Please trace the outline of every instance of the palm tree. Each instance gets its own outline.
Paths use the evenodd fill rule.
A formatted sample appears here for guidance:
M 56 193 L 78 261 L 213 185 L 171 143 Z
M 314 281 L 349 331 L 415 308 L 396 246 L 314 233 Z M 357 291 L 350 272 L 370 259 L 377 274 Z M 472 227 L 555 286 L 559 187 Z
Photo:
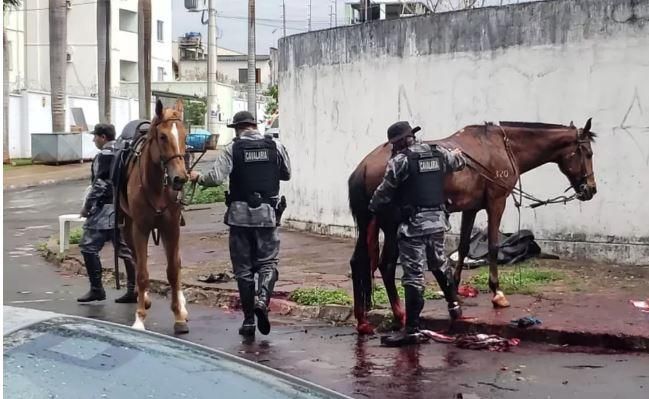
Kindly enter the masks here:
M 139 108 L 140 118 L 150 120 L 151 83 L 151 0 L 138 0 L 138 80 Z
M 3 23 L 3 52 L 4 56 L 3 61 L 3 113 L 4 117 L 3 122 L 3 163 L 10 163 L 9 144 L 9 66 L 9 57 L 7 56 L 8 48 L 8 42 L 6 28 Z M 18 7 L 20 4 L 20 0 L 3 0 L 3 14 L 9 9 L 13 7 Z
M 67 11 L 66 0 L 49 0 L 49 9 L 50 73 L 52 126 L 53 132 L 63 132 L 65 129 L 65 111 L 67 54 L 66 50 L 67 44 Z
M 111 123 L 111 39 L 110 35 L 111 27 L 111 0 L 97 0 L 97 41 L 98 89 L 98 101 L 99 121 L 102 123 Z

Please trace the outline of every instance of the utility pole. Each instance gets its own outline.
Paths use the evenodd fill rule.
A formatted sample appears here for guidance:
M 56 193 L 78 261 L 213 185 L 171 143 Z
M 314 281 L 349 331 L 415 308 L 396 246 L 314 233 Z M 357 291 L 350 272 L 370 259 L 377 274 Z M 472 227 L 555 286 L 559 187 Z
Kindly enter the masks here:
M 311 31 L 311 22 L 312 14 L 311 16 L 312 8 L 312 4 L 311 0 L 308 0 L 307 10 L 308 12 L 308 25 L 307 30 L 310 31 Z
M 286 9 L 285 0 L 283 0 L 282 3 L 282 12 L 283 30 L 283 37 L 286 37 Z
M 247 85 L 248 110 L 257 120 L 256 113 L 256 61 L 255 57 L 256 53 L 255 30 L 255 0 L 248 0 L 248 62 Z
M 208 7 L 208 66 L 207 77 L 208 81 L 207 94 L 207 100 L 208 116 L 207 127 L 210 134 L 217 134 L 219 116 L 219 110 L 217 92 L 217 29 L 216 24 L 217 12 L 215 6 L 216 0 L 209 0 Z
M 329 13 L 330 21 L 330 28 L 334 27 L 333 26 L 333 4 L 330 4 L 330 15 Z
M 361 22 L 366 22 L 369 20 L 369 16 L 370 0 L 361 0 L 361 10 L 360 14 Z

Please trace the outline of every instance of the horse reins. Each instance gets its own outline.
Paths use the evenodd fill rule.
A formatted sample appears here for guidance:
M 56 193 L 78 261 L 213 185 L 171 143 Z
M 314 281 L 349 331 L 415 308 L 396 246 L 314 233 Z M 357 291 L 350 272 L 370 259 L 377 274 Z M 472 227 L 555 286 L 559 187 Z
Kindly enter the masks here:
M 503 135 L 503 140 L 506 154 L 511 164 L 512 170 L 518 181 L 518 187 L 514 186 L 510 187 L 491 177 L 492 171 L 463 150 L 462 154 L 471 162 L 466 164 L 482 177 L 499 187 L 508 192 L 510 191 L 516 207 L 520 209 L 523 199 L 533 202 L 528 208 L 535 208 L 541 206 L 558 203 L 566 204 L 568 202 L 577 199 L 577 193 L 570 196 L 561 195 L 547 200 L 542 200 L 523 190 L 521 176 L 519 172 L 515 157 L 511 148 L 511 142 L 502 126 L 498 126 Z M 587 141 L 577 137 L 577 150 L 570 155 L 575 156 L 577 151 L 581 151 L 581 147 Z M 584 180 L 592 174 L 584 174 Z M 570 185 L 564 192 L 564 193 L 571 189 Z

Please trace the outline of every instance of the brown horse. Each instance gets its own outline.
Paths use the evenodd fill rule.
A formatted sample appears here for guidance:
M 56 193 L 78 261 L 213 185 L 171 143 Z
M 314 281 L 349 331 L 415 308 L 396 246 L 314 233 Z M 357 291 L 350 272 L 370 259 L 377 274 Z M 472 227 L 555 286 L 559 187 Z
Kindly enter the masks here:
M 133 251 L 137 266 L 138 304 L 133 328 L 143 330 L 147 311 L 151 304 L 148 294 L 149 276 L 147 266 L 149 236 L 157 230 L 163 243 L 167 259 L 167 276 L 171 289 L 171 308 L 175 316 L 174 333 L 188 333 L 185 299 L 181 289 L 180 273 L 181 263 L 179 252 L 179 241 L 181 210 L 179 194 L 188 178 L 184 160 L 186 132 L 182 119 L 183 105 L 179 99 L 173 108 L 163 109 L 162 103 L 158 100 L 155 110 L 155 116 L 146 135 L 134 145 L 134 154 L 126 166 L 125 189 L 121 190 L 120 201 L 121 212 L 124 216 L 124 234 L 126 242 Z
M 583 129 L 575 128 L 571 121 L 570 126 L 516 122 L 502 122 L 500 126 L 491 124 L 468 126 L 445 139 L 430 142 L 449 149 L 460 148 L 468 159 L 468 168 L 447 176 L 445 183 L 448 212 L 462 212 L 459 252 L 459 259 L 454 276 L 459 288 L 464 260 L 468 253 L 470 235 L 478 210 L 486 209 L 488 218 L 489 272 L 489 286 L 493 294 L 492 302 L 495 308 L 510 306 L 504 293 L 499 289 L 497 255 L 499 246 L 498 233 L 507 198 L 513 191 L 521 174 L 550 162 L 556 163 L 569 180 L 577 199 L 584 201 L 590 200 L 597 191 L 593 172 L 591 143 L 596 135 L 590 131 L 591 123 L 590 118 Z M 357 320 L 359 333 L 372 333 L 374 328 L 367 322 L 367 312 L 371 305 L 372 278 L 375 268 L 379 267 L 396 320 L 403 325 L 405 318 L 395 284 L 395 272 L 398 255 L 396 231 L 399 223 L 394 212 L 388 212 L 372 219 L 367 208 L 371 195 L 382 180 L 392 150 L 390 144 L 384 144 L 374 150 L 364 158 L 349 178 L 349 198 L 351 211 L 359 234 L 351 261 L 354 296 L 354 312 Z M 378 229 L 383 230 L 385 241 L 379 260 Z

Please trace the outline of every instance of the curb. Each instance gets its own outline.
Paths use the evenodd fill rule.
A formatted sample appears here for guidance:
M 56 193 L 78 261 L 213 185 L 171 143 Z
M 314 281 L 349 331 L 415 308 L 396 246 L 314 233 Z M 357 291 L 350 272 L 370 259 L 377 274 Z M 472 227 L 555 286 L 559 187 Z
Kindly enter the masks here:
M 422 327 L 436 331 L 446 331 L 451 334 L 494 334 L 507 338 L 517 338 L 523 341 L 566 346 L 575 346 L 613 350 L 649 353 L 649 336 L 638 336 L 622 334 L 600 333 L 593 333 L 585 331 L 564 331 L 556 329 L 540 327 L 522 329 L 506 324 L 494 324 L 479 320 L 458 320 L 452 326 L 448 318 L 433 317 L 423 314 L 421 321 Z M 271 312 L 283 316 L 288 316 L 303 319 L 317 319 L 337 324 L 353 325 L 353 308 L 349 306 L 334 305 L 314 306 L 303 306 L 285 299 L 273 298 L 270 305 Z M 226 309 L 240 309 L 238 293 L 234 290 L 183 283 L 183 289 L 188 303 L 194 303 Z M 60 257 L 56 251 L 56 241 L 50 240 L 46 248 L 41 249 L 46 259 L 61 268 L 82 275 L 86 274 L 83 264 L 75 257 Z M 368 317 L 370 322 L 377 327 L 377 331 L 390 331 L 394 325 L 391 309 L 376 309 L 369 312 Z M 166 297 L 170 288 L 165 280 L 150 279 L 150 291 Z M 104 276 L 105 281 L 110 282 L 114 280 L 112 272 Z M 122 271 L 120 277 L 125 278 Z
M 64 182 L 80 181 L 90 179 L 90 173 L 88 173 L 87 176 L 79 176 L 69 177 L 61 179 L 53 179 L 43 180 L 35 183 L 17 184 L 10 185 L 3 187 L 3 191 L 8 192 L 29 188 L 37 187 L 56 184 Z
M 272 298 L 270 304 L 270 312 L 282 316 L 288 316 L 303 319 L 317 319 L 337 324 L 347 324 L 352 314 L 352 308 L 348 306 L 331 305 L 315 306 L 304 306 L 282 298 Z M 183 292 L 188 303 L 192 303 L 221 308 L 227 310 L 235 310 L 240 309 L 239 295 L 237 291 L 214 287 L 206 287 L 198 284 L 182 283 Z M 55 239 L 51 239 L 40 250 L 43 257 L 49 262 L 64 270 L 80 275 L 87 275 L 83 262 L 75 256 L 58 255 L 58 246 Z M 150 292 L 167 297 L 170 289 L 168 281 L 150 278 L 149 287 Z M 113 269 L 107 268 L 111 273 L 104 273 L 103 280 L 106 284 L 113 284 L 114 280 Z M 124 272 L 120 271 L 120 281 L 125 281 L 126 277 Z

